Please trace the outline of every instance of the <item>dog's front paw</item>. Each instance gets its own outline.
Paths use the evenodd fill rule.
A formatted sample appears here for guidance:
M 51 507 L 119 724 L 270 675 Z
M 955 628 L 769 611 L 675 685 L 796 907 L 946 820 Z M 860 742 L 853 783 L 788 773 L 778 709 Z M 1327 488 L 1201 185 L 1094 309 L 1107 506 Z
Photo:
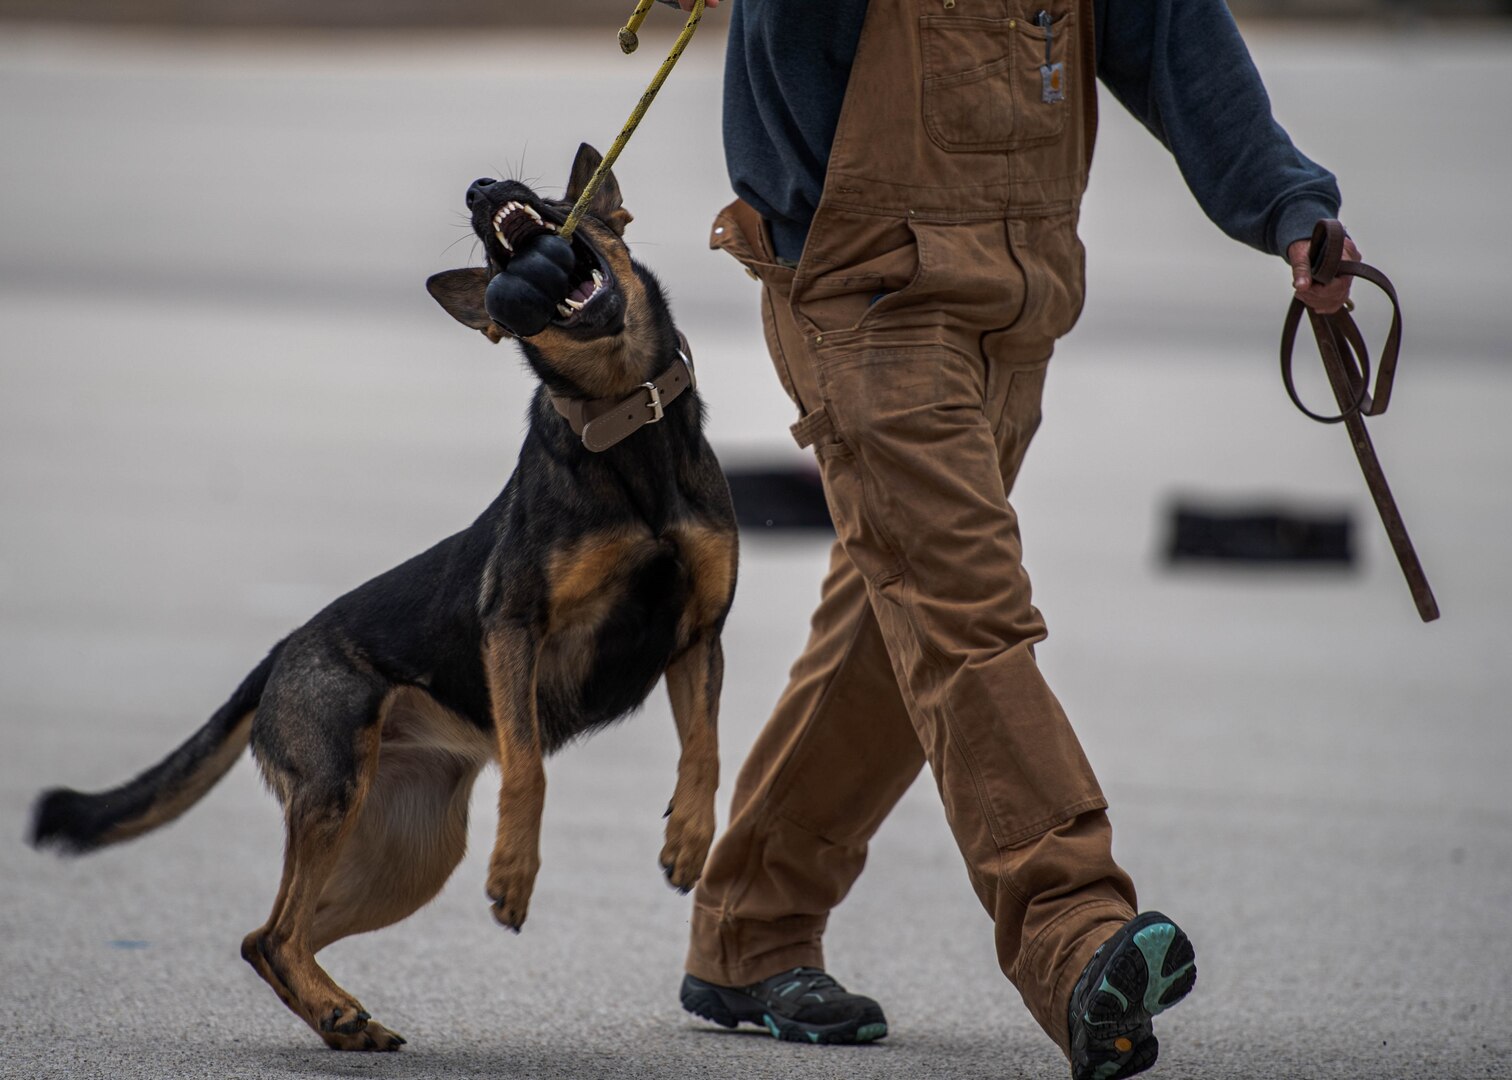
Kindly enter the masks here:
M 681 815 L 674 811 L 668 821 L 665 843 L 660 856 L 660 864 L 669 883 L 681 893 L 686 894 L 695 886 L 700 877 L 713 839 L 714 825 L 713 815 Z
M 486 891 L 492 905 L 493 916 L 500 924 L 518 933 L 525 920 L 534 883 L 539 867 L 539 859 L 496 855 L 491 864 Z

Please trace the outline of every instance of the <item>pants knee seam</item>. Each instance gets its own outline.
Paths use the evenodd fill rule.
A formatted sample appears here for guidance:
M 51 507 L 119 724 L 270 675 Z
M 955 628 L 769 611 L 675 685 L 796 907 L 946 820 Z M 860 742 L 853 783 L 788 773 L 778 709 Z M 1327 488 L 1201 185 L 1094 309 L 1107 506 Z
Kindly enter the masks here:
M 1099 795 L 1071 805 L 1021 829 L 1008 837 L 1000 845 L 1000 851 L 1017 847 L 1047 832 L 1052 828 L 1089 811 L 1107 809 L 1106 797 Z
M 785 810 L 773 808 L 767 816 L 772 819 L 779 819 L 784 823 L 810 836 L 836 847 L 849 848 L 866 842 L 856 838 L 838 838 Z

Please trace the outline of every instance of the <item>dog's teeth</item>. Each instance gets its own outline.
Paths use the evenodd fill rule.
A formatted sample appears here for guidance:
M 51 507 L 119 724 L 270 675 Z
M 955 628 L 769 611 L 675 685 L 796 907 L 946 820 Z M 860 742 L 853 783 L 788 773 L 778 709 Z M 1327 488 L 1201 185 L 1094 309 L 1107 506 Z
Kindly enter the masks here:
M 599 270 L 595 269 L 592 272 L 592 277 L 595 287 L 596 288 L 601 287 L 603 283 L 603 276 Z
M 527 205 L 520 207 L 538 223 L 542 223 L 543 221 L 540 214 L 533 208 Z
M 558 304 L 557 311 L 564 318 L 570 318 L 573 313 L 573 308 L 569 307 L 570 302 L 566 301 Z
M 502 231 L 496 229 L 496 236 L 505 250 L 508 252 L 513 253 L 513 249 L 509 240 L 503 235 Z
M 569 298 L 563 302 L 575 311 L 580 309 L 584 306 L 584 302 Z

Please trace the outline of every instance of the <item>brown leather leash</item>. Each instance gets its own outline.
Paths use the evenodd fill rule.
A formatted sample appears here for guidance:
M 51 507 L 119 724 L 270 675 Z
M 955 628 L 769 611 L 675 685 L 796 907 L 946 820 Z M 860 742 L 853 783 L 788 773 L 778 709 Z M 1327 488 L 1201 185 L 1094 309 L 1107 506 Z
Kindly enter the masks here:
M 1309 418 L 1321 423 L 1344 423 L 1366 482 L 1422 620 L 1427 623 L 1439 618 L 1439 607 L 1411 541 L 1367 431 L 1364 417 L 1384 415 L 1389 404 L 1401 342 L 1401 312 L 1395 289 L 1384 273 L 1367 264 L 1342 259 L 1346 233 L 1341 223 L 1331 219 L 1318 222 L 1311 241 L 1310 256 L 1312 279 L 1326 285 L 1342 274 L 1371 282 L 1387 294 L 1393 309 L 1391 325 L 1377 365 L 1375 384 L 1371 389 L 1369 350 L 1359 329 L 1350 314 L 1351 304 L 1325 316 L 1307 308 L 1300 299 L 1293 298 L 1282 331 L 1280 358 L 1283 383 L 1294 405 Z M 1340 412 L 1329 417 L 1310 411 L 1301 401 L 1292 376 L 1292 356 L 1295 337 L 1304 311 L 1310 320 L 1327 376 Z

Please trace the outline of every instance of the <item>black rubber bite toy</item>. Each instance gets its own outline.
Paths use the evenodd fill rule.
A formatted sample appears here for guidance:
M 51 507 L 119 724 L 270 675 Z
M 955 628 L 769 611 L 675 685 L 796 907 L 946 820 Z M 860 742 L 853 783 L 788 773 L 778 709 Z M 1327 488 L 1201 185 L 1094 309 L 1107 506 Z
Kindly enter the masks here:
M 529 248 L 528 253 L 546 258 L 564 273 L 570 275 L 576 263 L 576 257 L 569 241 L 558 235 L 548 233 L 539 236 Z
M 552 237 L 563 247 L 567 248 L 568 264 L 564 269 L 553 256 L 550 247 L 544 240 L 513 256 L 507 265 L 506 272 L 532 285 L 555 304 L 564 300 L 571 289 L 572 252 L 566 242 Z
M 566 299 L 572 287 L 571 274 L 577 261 L 569 241 L 549 233 L 541 233 L 529 239 L 511 257 L 504 271 L 492 278 L 485 296 L 485 306 L 491 318 L 520 337 L 536 335 L 548 325 L 559 304 Z
M 532 283 L 506 271 L 495 276 L 491 281 L 485 293 L 485 308 L 490 318 L 518 336 L 529 337 L 541 332 L 550 322 L 556 303 Z

